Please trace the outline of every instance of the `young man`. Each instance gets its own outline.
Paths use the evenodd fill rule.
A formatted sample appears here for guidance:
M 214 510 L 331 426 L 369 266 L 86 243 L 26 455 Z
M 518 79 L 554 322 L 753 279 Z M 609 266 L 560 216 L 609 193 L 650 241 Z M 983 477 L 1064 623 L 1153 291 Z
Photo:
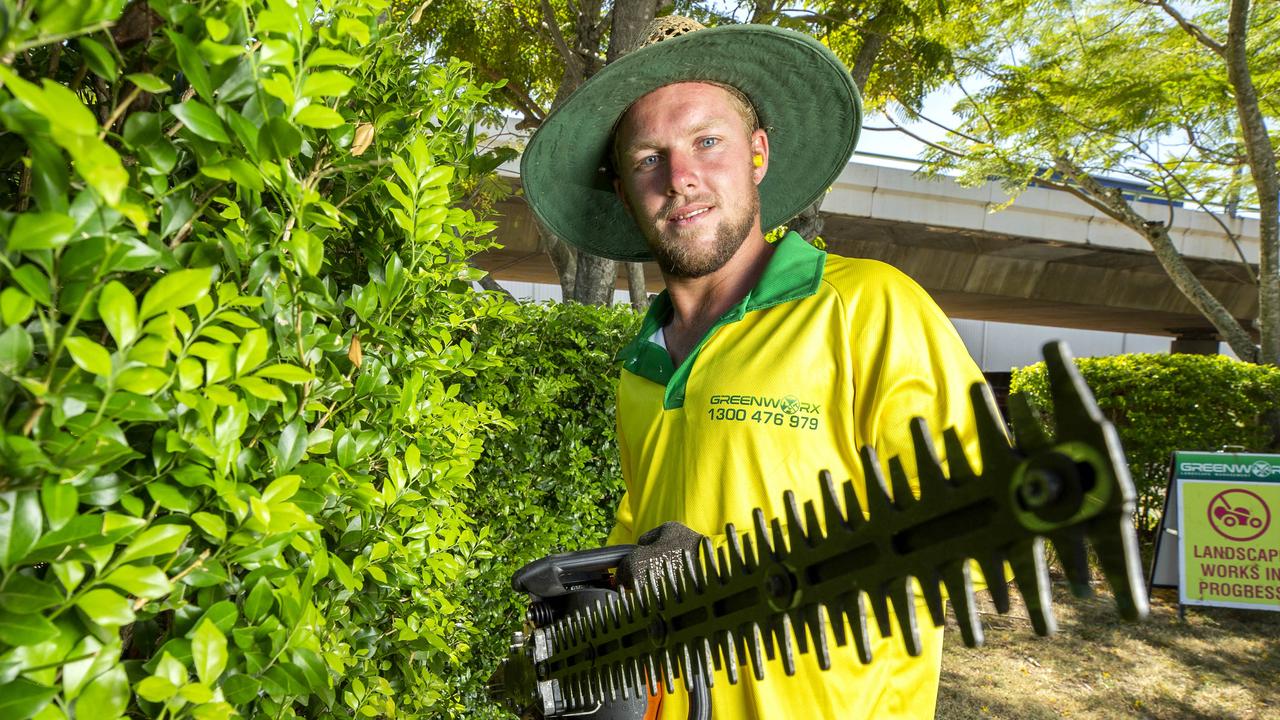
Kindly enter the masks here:
M 976 442 L 967 391 L 982 378 L 948 320 L 918 285 L 884 263 L 827 256 L 793 233 L 770 245 L 764 232 L 788 221 L 826 191 L 849 159 L 860 127 L 860 102 L 846 70 L 826 48 L 806 36 L 766 26 L 732 26 L 703 30 L 689 20 L 664 18 L 647 45 L 604 69 L 552 114 L 532 140 L 521 162 L 526 195 L 535 213 L 552 233 L 590 252 L 621 260 L 657 260 L 668 289 L 654 301 L 638 336 L 619 354 L 623 367 L 618 389 L 618 436 L 626 488 L 610 543 L 634 543 L 638 534 L 672 520 L 721 543 L 726 522 L 750 528 L 752 508 L 761 507 L 766 517 L 783 517 L 783 491 L 792 489 L 800 502 L 819 499 L 818 471 L 828 468 L 838 480 L 851 477 L 865 508 L 865 487 L 857 450 L 870 445 L 883 459 L 902 454 L 908 475 L 914 475 L 908 422 L 922 416 L 936 433 L 954 426 L 970 450 Z M 898 638 L 873 637 L 873 664 L 861 666 L 850 646 L 838 651 L 831 671 L 821 672 L 811 655 L 799 658 L 797 675 L 788 678 L 776 662 L 758 683 L 747 672 L 735 687 L 720 675 L 711 696 L 717 718 L 932 718 L 941 659 L 941 632 L 925 620 L 921 632 L 923 653 L 911 659 Z M 684 696 L 663 699 L 662 718 L 685 718 Z

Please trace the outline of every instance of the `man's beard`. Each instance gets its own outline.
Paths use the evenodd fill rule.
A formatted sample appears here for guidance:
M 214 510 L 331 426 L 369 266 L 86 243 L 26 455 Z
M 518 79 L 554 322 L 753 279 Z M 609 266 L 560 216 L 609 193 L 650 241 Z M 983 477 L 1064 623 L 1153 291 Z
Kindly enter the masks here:
M 681 240 L 678 233 L 665 237 L 655 233 L 646 233 L 650 251 L 665 276 L 691 280 L 708 275 L 723 267 L 742 245 L 750 231 L 759 213 L 759 195 L 754 189 L 750 194 L 749 205 L 739 218 L 725 218 L 716 226 L 714 242 L 708 253 L 698 254 L 696 248 Z M 661 216 L 666 217 L 675 209 L 665 207 Z

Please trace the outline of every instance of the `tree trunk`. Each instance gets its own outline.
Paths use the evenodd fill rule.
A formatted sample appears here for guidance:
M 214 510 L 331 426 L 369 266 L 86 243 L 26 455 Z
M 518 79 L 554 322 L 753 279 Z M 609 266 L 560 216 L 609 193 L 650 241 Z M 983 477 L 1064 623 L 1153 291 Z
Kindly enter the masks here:
M 1277 177 L 1277 161 L 1248 64 L 1247 38 L 1250 0 L 1233 0 L 1231 4 L 1225 56 L 1228 79 L 1234 90 L 1238 115 L 1251 173 L 1258 194 L 1260 219 L 1259 232 L 1260 245 L 1259 264 L 1259 309 L 1258 328 L 1261 340 L 1257 363 L 1280 364 L 1280 181 Z
M 860 93 L 863 92 L 867 81 L 885 41 L 885 36 L 879 33 L 869 32 L 864 34 L 864 41 L 855 60 L 854 66 L 851 70 L 851 76 Z
M 574 300 L 583 304 L 608 305 L 612 303 L 617 272 L 615 261 L 578 251 L 575 285 Z
M 640 42 L 642 33 L 655 16 L 660 4 L 659 0 L 617 0 L 614 5 L 610 41 L 606 57 L 606 63 L 612 63 L 624 55 Z
M 634 310 L 641 312 L 647 310 L 649 304 L 643 264 L 636 262 L 626 263 L 626 268 L 629 292 L 630 302 Z
M 616 264 L 612 261 L 585 253 L 554 237 L 540 226 L 540 234 L 560 281 L 563 300 L 588 304 L 611 304 L 616 280 Z M 575 21 L 582 48 L 569 48 L 567 42 L 553 31 L 553 38 L 566 64 L 566 70 L 552 106 L 556 107 L 598 69 L 584 62 L 575 51 L 598 47 L 603 23 L 599 21 L 600 2 L 585 2 L 580 5 L 581 11 Z M 654 17 L 659 6 L 659 0 L 616 0 L 611 11 L 610 42 L 605 56 L 608 63 L 622 56 L 637 43 L 642 32 Z M 549 2 L 543 1 L 544 21 L 549 24 L 556 21 Z M 637 302 L 633 294 L 632 305 Z

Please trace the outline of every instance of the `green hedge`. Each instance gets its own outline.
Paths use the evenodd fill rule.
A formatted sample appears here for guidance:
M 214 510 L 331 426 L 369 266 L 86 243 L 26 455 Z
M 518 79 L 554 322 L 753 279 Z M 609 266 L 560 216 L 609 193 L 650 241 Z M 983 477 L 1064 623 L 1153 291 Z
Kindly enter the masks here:
M 1095 394 L 1103 414 L 1117 426 L 1139 495 L 1137 518 L 1140 528 L 1151 529 L 1161 512 L 1171 453 L 1175 450 L 1218 450 L 1231 444 L 1253 451 L 1268 450 L 1273 443 L 1273 432 L 1263 415 L 1280 407 L 1280 368 L 1243 363 L 1222 356 L 1136 354 L 1078 359 L 1076 364 Z M 1037 408 L 1052 409 L 1043 362 L 1013 371 L 1010 393 L 1024 393 Z
M 490 352 L 501 361 L 479 371 L 458 398 L 486 403 L 502 415 L 502 423 L 487 427 L 483 450 L 474 473 L 477 499 L 472 510 L 478 537 L 486 541 L 485 555 L 474 560 L 474 575 L 463 592 L 478 634 L 469 664 L 456 678 L 475 717 L 503 717 L 483 694 L 483 685 L 506 652 L 511 633 L 520 628 L 527 601 L 510 589 L 512 571 L 550 553 L 600 546 L 610 529 L 622 486 L 615 436 L 615 387 L 619 369 L 612 357 L 636 329 L 640 318 L 628 308 L 614 309 L 573 304 L 521 305 L 511 322 L 488 322 L 481 326 L 476 353 Z
M 478 154 L 474 144 L 486 92 L 460 63 L 422 64 L 423 51 L 406 32 L 414 8 L 377 0 L 189 2 L 185 0 L 34 0 L 0 7 L 0 602 L 0 717 L 91 720 L 121 717 L 228 718 L 447 716 L 466 712 L 458 681 L 478 632 L 459 589 L 489 545 L 468 513 L 492 502 L 476 493 L 472 472 L 500 416 L 483 398 L 461 398 L 462 387 L 497 356 L 475 350 L 476 331 L 511 314 L 511 304 L 471 291 L 467 256 L 485 247 L 491 227 L 467 209 L 483 202 L 501 153 Z

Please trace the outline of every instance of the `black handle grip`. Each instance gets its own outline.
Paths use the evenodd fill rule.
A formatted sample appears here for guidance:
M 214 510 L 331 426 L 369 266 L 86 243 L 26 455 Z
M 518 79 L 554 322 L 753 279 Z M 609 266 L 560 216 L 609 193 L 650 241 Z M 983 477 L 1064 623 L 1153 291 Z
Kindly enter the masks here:
M 635 545 L 616 545 L 548 556 L 525 565 L 513 574 L 512 585 L 516 591 L 529 593 L 541 597 L 556 597 L 568 592 L 564 584 L 566 577 L 576 573 L 588 573 L 608 570 L 614 568 L 635 549 Z

